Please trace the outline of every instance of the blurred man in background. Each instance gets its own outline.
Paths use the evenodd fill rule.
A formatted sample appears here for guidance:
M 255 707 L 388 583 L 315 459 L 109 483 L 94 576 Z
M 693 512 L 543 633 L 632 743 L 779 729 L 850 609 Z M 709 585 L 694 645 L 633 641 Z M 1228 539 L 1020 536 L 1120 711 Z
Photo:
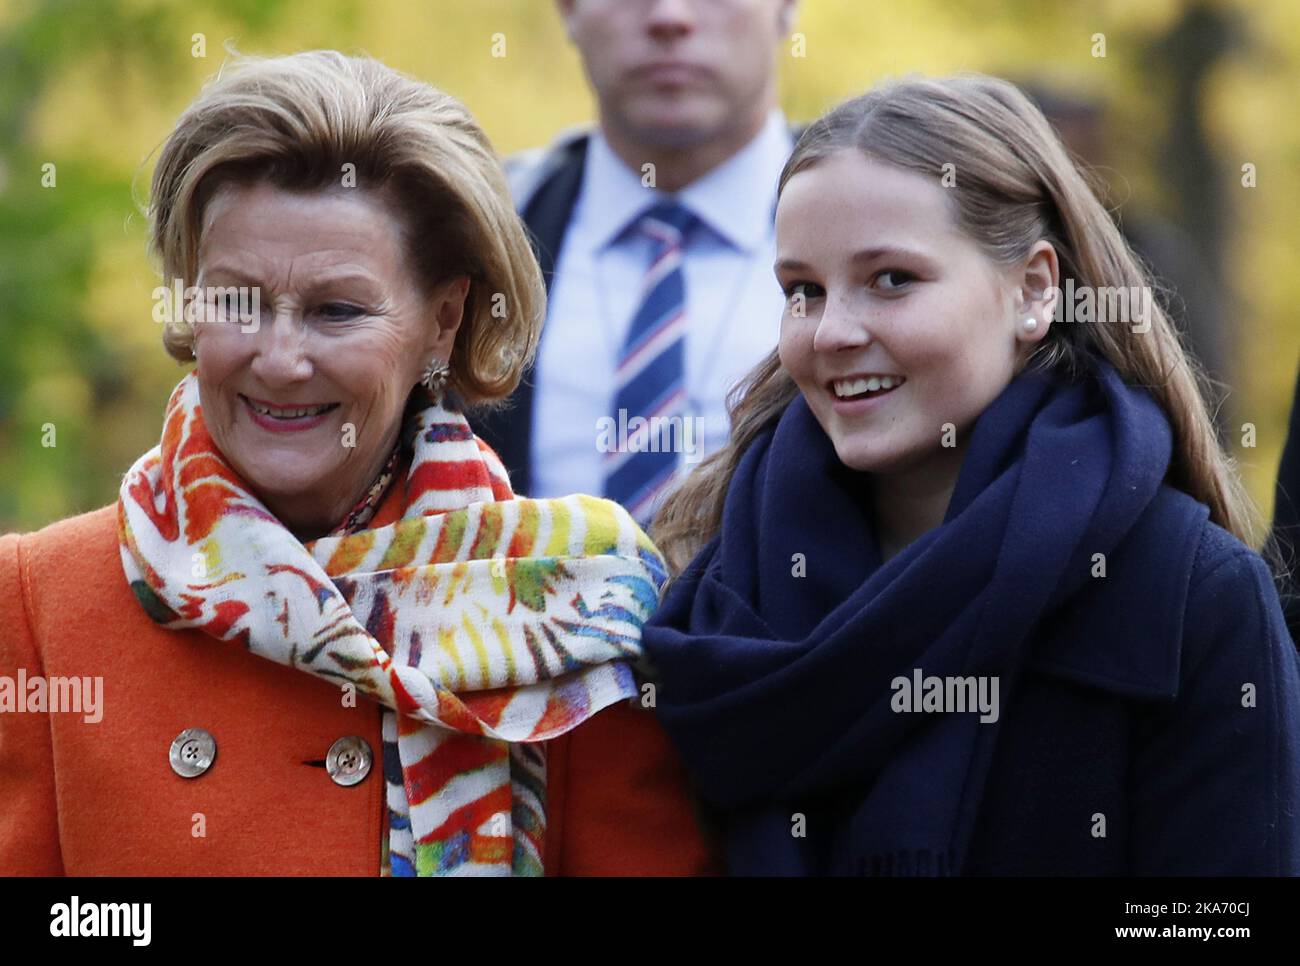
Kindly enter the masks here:
M 508 468 L 516 491 L 534 497 L 581 492 L 602 494 L 625 505 L 643 523 L 649 520 L 676 474 L 726 441 L 726 393 L 735 381 L 775 347 L 784 298 L 773 276 L 773 215 L 777 179 L 794 141 L 777 104 L 777 60 L 798 0 L 558 0 L 559 11 L 580 54 L 598 104 L 596 128 L 562 134 L 551 146 L 523 154 L 508 164 L 517 206 L 534 235 L 550 299 L 538 355 L 506 410 L 478 421 L 475 430 L 495 448 Z M 668 426 L 675 419 L 674 436 L 634 439 L 637 424 Z

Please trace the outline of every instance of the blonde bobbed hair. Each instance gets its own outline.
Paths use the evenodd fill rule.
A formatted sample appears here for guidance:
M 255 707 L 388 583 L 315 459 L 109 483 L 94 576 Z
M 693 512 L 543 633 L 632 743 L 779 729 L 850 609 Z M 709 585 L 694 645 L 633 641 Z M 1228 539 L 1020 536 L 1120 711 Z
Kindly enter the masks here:
M 354 185 L 383 199 L 404 226 L 411 267 L 426 293 L 452 277 L 469 275 L 471 282 L 450 362 L 449 386 L 468 406 L 489 407 L 510 395 L 535 351 L 545 311 L 545 289 L 525 228 L 515 211 L 500 160 L 468 110 L 453 97 L 371 59 L 325 50 L 264 59 L 234 54 L 182 115 L 165 141 L 152 180 L 148 214 L 153 254 L 160 259 L 165 280 L 194 286 L 205 206 L 222 184 L 264 182 L 292 191 L 322 191 Z M 175 359 L 190 361 L 194 332 L 184 318 L 174 318 L 164 327 L 164 346 Z

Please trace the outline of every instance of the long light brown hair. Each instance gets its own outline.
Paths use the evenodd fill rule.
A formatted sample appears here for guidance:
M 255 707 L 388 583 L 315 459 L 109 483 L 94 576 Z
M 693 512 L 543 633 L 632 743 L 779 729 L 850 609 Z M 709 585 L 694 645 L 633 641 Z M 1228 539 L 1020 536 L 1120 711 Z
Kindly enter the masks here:
M 1037 240 L 1048 240 L 1057 251 L 1062 289 L 1070 277 L 1076 286 L 1156 290 L 1156 281 L 1128 245 L 1095 191 L 1042 114 L 1018 88 L 1008 82 L 978 74 L 939 79 L 911 79 L 890 83 L 841 104 L 805 129 L 780 175 L 778 197 L 791 177 L 842 149 L 856 150 L 866 158 L 938 178 L 947 162 L 955 164 L 957 187 L 953 192 L 960 227 L 996 261 L 1009 265 L 1024 260 Z M 1151 305 L 1149 331 L 1136 332 L 1126 324 L 1054 324 L 1025 364 L 1077 374 L 1085 370 L 1087 354 L 1095 351 L 1111 362 L 1126 383 L 1147 387 L 1171 421 L 1175 446 L 1168 481 L 1209 506 L 1211 519 L 1247 543 L 1257 514 L 1220 442 L 1207 407 L 1204 374 L 1187 353 L 1177 330 L 1158 304 Z M 651 536 L 663 551 L 675 576 L 719 530 L 727 487 L 743 454 L 759 433 L 776 420 L 799 391 L 774 349 L 728 395 L 731 435 L 728 444 L 708 458 L 667 497 L 652 524 Z

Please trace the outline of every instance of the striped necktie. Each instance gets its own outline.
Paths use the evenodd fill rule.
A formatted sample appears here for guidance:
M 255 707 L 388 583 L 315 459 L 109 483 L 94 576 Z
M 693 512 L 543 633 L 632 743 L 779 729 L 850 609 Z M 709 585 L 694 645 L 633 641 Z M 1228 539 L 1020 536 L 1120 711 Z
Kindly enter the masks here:
M 618 446 L 604 455 L 605 497 L 622 504 L 643 527 L 658 508 L 657 503 L 676 473 L 682 427 L 666 432 L 657 428 L 671 424 L 650 422 L 651 418 L 685 417 L 685 289 L 682 262 L 683 236 L 696 217 L 676 202 L 664 202 L 647 211 L 639 220 L 638 229 L 652 238 L 655 250 L 641 287 L 641 298 L 622 348 L 616 373 L 613 421 L 620 427 L 627 426 L 626 440 L 620 430 Z

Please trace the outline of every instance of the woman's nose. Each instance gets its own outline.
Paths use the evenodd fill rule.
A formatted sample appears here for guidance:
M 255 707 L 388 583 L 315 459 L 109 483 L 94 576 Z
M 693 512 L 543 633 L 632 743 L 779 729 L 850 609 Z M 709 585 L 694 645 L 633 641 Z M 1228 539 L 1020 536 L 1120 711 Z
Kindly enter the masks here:
M 313 368 L 307 349 L 307 336 L 294 311 L 287 309 L 276 310 L 268 326 L 265 316 L 257 332 L 246 336 L 258 340 L 252 363 L 253 373 L 266 384 L 271 385 L 302 381 L 311 377 Z
M 860 348 L 870 344 L 872 336 L 864 313 L 844 298 L 828 298 L 814 335 L 813 350 L 832 352 L 847 348 Z

